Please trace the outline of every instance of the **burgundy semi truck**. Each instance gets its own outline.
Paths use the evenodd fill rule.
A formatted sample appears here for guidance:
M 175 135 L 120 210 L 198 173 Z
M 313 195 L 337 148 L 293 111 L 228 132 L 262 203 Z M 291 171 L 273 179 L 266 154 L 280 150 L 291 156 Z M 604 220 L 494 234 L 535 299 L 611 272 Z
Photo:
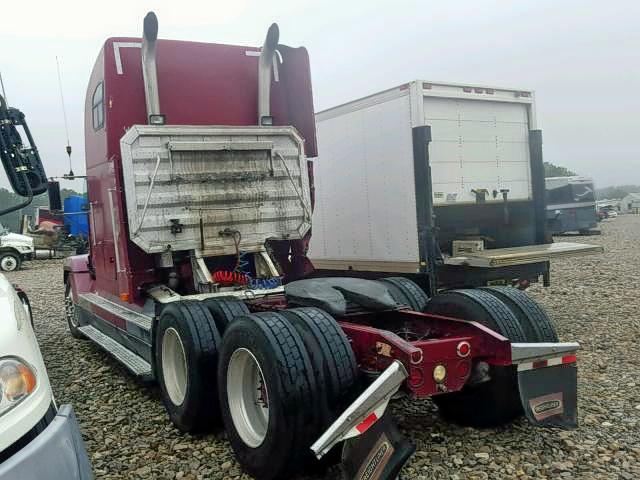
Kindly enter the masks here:
M 257 479 L 282 479 L 307 470 L 320 458 L 341 458 L 327 453 L 341 448 L 344 478 L 394 479 L 413 451 L 411 443 L 401 437 L 385 410 L 391 398 L 400 391 L 417 398 L 434 397 L 444 416 L 458 423 L 481 426 L 506 423 L 523 414 L 536 426 L 576 426 L 577 343 L 560 343 L 546 313 L 522 292 L 508 287 L 444 291 L 430 298 L 412 281 L 399 277 L 377 279 L 318 276 L 305 254 L 311 233 L 314 191 L 310 159 L 317 155 L 309 60 L 306 50 L 280 44 L 277 25 L 271 25 L 262 48 L 157 39 L 158 24 L 154 13 L 145 17 L 143 38 L 110 38 L 104 44 L 91 75 L 86 100 L 86 165 L 90 211 L 90 254 L 67 258 L 64 269 L 66 315 L 72 335 L 94 341 L 139 378 L 158 382 L 169 417 L 179 430 L 190 432 L 223 426 L 242 469 Z

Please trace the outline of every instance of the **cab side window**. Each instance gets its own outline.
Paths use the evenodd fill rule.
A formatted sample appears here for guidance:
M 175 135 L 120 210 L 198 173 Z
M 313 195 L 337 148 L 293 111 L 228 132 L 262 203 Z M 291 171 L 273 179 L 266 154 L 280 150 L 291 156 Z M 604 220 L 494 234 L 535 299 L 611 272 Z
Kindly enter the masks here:
M 93 94 L 92 99 L 92 119 L 93 129 L 96 131 L 102 129 L 104 126 L 104 86 L 102 81 L 96 87 Z

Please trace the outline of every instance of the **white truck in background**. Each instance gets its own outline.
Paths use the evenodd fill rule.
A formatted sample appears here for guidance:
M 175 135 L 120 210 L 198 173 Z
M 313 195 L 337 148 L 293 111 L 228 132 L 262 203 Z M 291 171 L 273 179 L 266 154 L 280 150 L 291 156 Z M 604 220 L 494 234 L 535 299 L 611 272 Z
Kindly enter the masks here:
M 35 249 L 33 237 L 9 232 L 1 223 L 0 225 L 0 270 L 7 272 L 18 270 L 24 260 L 29 260 L 35 257 Z
M 541 132 L 537 130 L 533 91 L 418 80 L 317 113 L 318 157 L 314 162 L 315 193 L 314 226 L 309 255 L 316 269 L 338 275 L 350 271 L 367 272 L 373 277 L 399 273 L 416 281 L 431 295 L 439 288 L 471 287 L 499 283 L 526 286 L 542 277 L 548 285 L 550 258 L 599 252 L 600 247 L 570 243 L 552 243 L 546 229 L 545 193 Z

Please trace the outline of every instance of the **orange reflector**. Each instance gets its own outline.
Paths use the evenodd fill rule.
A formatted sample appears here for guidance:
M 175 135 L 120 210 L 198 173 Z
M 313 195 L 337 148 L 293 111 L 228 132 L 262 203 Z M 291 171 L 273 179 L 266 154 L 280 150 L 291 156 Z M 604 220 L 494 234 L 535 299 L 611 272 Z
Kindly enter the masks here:
M 35 389 L 36 385 L 36 379 L 32 371 L 27 367 L 25 365 L 19 364 L 17 367 L 24 382 L 27 393 L 31 393 Z
M 367 431 L 378 419 L 377 415 L 373 412 L 367 417 L 360 424 L 356 426 L 356 428 L 361 434 Z
M 539 368 L 546 367 L 548 363 L 547 360 L 541 360 L 533 362 L 532 367 L 534 369 Z
M 119 297 L 121 301 L 128 302 L 129 302 L 130 298 L 130 297 L 129 293 L 120 293 Z

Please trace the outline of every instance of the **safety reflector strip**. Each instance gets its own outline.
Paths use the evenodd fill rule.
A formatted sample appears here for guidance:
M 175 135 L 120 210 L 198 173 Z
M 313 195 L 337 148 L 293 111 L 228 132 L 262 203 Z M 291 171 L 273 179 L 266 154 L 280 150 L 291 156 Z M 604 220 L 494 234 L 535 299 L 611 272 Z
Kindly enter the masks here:
M 522 363 L 518 365 L 518 371 L 523 371 L 535 369 L 539 368 L 550 367 L 565 364 L 577 363 L 577 357 L 574 353 L 569 355 L 531 362 Z
M 378 419 L 378 418 L 375 412 L 373 412 L 367 417 L 359 424 L 355 427 L 360 433 L 361 434 L 367 431 Z

